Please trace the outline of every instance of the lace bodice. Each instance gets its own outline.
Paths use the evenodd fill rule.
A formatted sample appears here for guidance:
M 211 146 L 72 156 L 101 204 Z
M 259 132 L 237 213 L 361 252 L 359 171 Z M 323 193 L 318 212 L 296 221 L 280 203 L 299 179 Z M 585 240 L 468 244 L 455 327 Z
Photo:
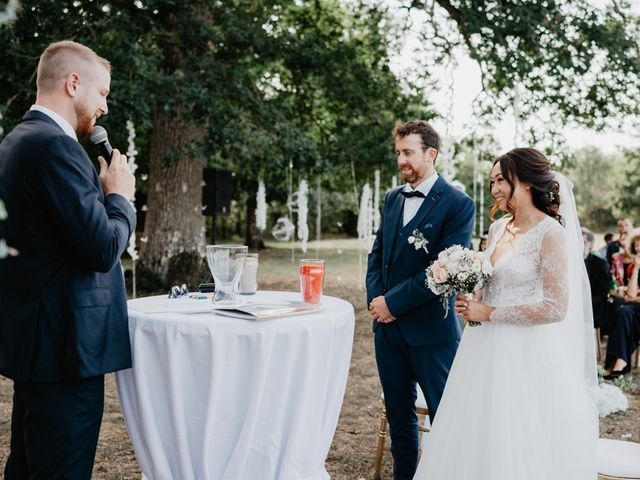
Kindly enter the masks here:
M 566 313 L 568 300 L 568 273 L 565 230 L 556 220 L 546 216 L 542 221 L 525 233 L 512 249 L 498 258 L 494 267 L 494 274 L 485 285 L 483 300 L 486 304 L 496 307 L 490 316 L 491 322 L 529 325 L 550 323 L 562 321 Z M 493 224 L 489 234 L 487 254 L 491 257 L 497 243 L 505 232 L 508 219 L 504 217 Z

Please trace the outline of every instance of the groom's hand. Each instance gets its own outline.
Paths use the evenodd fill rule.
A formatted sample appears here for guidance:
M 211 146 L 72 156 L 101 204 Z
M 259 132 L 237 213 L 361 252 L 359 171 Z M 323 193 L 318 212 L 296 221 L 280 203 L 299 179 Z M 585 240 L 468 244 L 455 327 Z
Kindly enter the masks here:
M 391 323 L 397 319 L 392 315 L 387 306 L 384 296 L 379 296 L 374 298 L 371 302 L 369 306 L 369 310 L 375 320 L 379 323 Z

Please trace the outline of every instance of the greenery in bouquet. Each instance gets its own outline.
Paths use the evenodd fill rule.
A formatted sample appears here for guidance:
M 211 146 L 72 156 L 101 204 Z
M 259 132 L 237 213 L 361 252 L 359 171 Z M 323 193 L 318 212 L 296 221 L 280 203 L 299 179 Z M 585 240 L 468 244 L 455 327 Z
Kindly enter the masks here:
M 484 252 L 473 251 L 458 245 L 454 245 L 439 253 L 438 257 L 426 270 L 426 280 L 425 285 L 434 293 L 440 296 L 445 312 L 445 318 L 448 313 L 449 307 L 449 300 L 453 295 L 471 293 L 476 289 L 482 288 L 485 282 L 493 273 L 493 267 Z

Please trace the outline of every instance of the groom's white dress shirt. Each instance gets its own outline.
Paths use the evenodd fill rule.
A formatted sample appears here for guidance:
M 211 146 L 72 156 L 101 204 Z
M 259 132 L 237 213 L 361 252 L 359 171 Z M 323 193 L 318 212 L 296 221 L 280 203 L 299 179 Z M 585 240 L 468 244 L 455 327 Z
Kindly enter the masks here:
M 31 106 L 30 110 L 34 110 L 43 113 L 49 117 L 57 123 L 63 130 L 66 134 L 76 140 L 77 140 L 77 136 L 73 128 L 69 122 L 53 110 L 47 108 L 37 104 Z
M 434 172 L 432 176 L 424 180 L 414 189 L 413 189 L 409 183 L 405 184 L 403 191 L 408 192 L 419 191 L 424 194 L 425 198 L 419 197 L 415 197 L 405 198 L 403 214 L 403 226 L 406 226 L 416 214 L 438 178 L 437 172 Z

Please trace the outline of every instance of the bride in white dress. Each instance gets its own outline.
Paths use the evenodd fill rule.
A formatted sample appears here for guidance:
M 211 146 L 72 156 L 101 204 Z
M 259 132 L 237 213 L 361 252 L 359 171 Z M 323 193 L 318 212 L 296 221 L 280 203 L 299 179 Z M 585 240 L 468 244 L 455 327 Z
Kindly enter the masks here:
M 529 148 L 513 149 L 496 160 L 491 172 L 491 191 L 495 204 L 492 214 L 499 209 L 509 213 L 491 226 L 487 252 L 495 268 L 494 274 L 485 287 L 482 300 L 457 299 L 456 310 L 465 319 L 481 322 L 481 326 L 465 328 L 431 432 L 427 436 L 424 451 L 414 480 L 595 480 L 597 476 L 595 464 L 598 423 L 595 396 L 597 381 L 590 296 L 582 255 L 582 241 L 570 183 L 563 177 L 550 171 L 549 162 L 540 152 Z

